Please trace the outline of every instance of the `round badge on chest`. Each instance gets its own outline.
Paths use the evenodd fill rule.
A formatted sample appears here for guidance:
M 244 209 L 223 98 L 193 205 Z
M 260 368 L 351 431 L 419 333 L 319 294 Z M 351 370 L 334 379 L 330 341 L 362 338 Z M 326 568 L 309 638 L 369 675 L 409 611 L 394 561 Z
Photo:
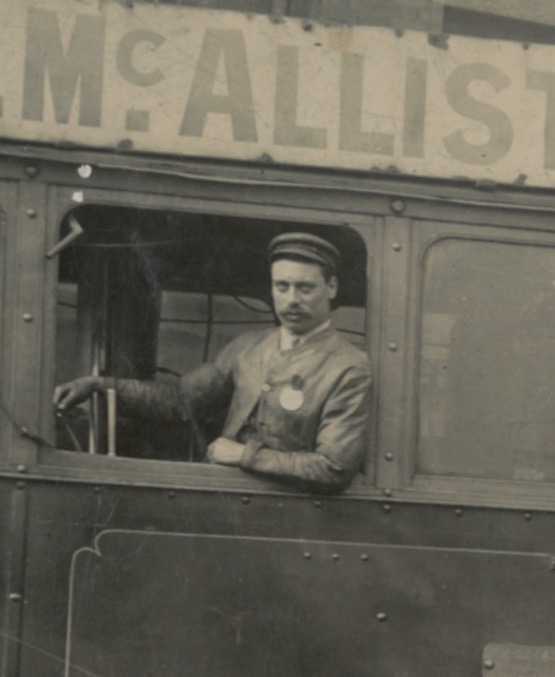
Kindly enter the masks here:
M 301 408 L 304 402 L 303 392 L 290 386 L 287 386 L 281 391 L 279 399 L 281 407 L 288 411 L 295 411 Z

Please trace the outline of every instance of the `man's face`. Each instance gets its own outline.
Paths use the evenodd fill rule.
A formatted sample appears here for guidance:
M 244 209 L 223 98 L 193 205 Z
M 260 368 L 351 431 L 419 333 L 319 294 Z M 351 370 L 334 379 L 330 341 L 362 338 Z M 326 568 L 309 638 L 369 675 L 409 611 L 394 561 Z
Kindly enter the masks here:
M 272 294 L 276 313 L 282 325 L 292 332 L 298 335 L 305 334 L 326 321 L 330 315 L 330 301 L 336 297 L 337 291 L 337 278 L 334 276 L 326 283 L 321 269 L 317 264 L 307 263 L 283 259 L 273 262 L 272 267 Z

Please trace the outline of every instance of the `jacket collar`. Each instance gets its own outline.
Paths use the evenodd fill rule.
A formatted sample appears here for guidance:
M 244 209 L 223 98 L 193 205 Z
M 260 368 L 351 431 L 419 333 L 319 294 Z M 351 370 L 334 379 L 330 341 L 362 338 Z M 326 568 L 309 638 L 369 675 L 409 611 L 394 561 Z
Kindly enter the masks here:
M 324 332 L 331 327 L 331 319 L 329 319 L 324 322 L 305 334 L 299 336 L 291 332 L 283 326 L 280 327 L 279 345 L 280 351 L 290 350 L 303 345 L 321 333 Z

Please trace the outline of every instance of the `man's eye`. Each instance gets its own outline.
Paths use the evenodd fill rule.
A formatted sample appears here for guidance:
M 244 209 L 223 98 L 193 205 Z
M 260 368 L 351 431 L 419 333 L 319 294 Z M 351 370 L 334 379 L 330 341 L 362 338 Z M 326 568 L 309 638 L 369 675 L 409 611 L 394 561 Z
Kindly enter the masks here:
M 287 291 L 288 285 L 284 283 L 277 283 L 273 286 L 280 292 L 284 292 Z
M 298 288 L 301 293 L 306 294 L 310 293 L 313 289 L 313 286 L 311 285 L 300 285 Z

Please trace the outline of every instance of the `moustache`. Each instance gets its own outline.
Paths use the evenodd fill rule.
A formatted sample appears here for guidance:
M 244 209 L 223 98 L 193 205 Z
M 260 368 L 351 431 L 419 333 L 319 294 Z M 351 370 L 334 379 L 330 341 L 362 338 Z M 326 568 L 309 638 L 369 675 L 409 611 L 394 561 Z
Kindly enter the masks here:
M 307 318 L 308 316 L 307 314 L 295 308 L 290 308 L 292 309 L 285 310 L 280 312 L 280 316 L 287 318 L 289 317 L 293 317 L 302 319 L 303 318 Z

